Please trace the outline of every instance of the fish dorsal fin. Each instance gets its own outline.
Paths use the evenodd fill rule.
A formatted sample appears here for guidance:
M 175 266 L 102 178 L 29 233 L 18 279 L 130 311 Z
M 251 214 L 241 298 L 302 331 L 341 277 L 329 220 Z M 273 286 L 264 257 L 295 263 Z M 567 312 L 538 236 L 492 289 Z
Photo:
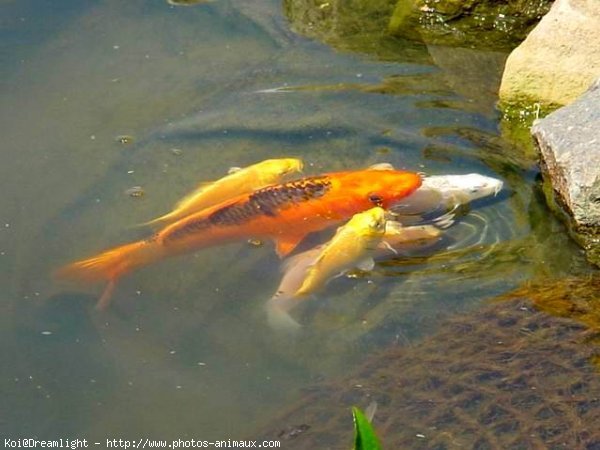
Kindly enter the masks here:
M 198 184 L 194 190 L 187 194 L 176 203 L 174 207 L 176 209 L 181 207 L 187 204 L 196 197 L 200 193 L 208 187 L 214 184 L 214 181 L 203 182 Z
M 363 271 L 372 271 L 375 265 L 374 259 L 370 257 L 369 257 L 357 262 L 356 266 L 357 268 Z
M 376 163 L 378 164 L 374 164 L 368 167 L 368 170 L 395 170 L 392 164 L 388 163 Z
M 242 169 L 243 168 L 239 167 L 234 166 L 229 168 L 227 173 L 230 175 L 237 172 L 241 171 Z
M 300 235 L 285 235 L 274 238 L 274 242 L 276 247 L 276 251 L 279 257 L 282 258 L 286 256 L 293 251 L 306 235 L 302 234 Z

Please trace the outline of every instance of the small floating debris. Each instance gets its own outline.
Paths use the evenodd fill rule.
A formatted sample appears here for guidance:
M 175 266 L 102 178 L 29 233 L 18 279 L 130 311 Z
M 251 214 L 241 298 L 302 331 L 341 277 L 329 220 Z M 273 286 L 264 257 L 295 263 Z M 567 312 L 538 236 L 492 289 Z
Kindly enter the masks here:
M 191 6 L 196 4 L 209 3 L 212 1 L 210 0 L 167 0 L 167 4 L 168 3 L 175 6 Z
M 181 149 L 177 148 L 171 148 L 170 151 L 173 155 L 178 156 L 182 155 L 183 151 Z
M 127 145 L 132 144 L 134 140 L 132 136 L 126 135 L 121 135 L 116 137 L 116 141 L 121 144 Z
M 255 247 L 260 247 L 263 245 L 263 241 L 256 239 L 252 238 L 247 240 L 248 244 Z
M 42 331 L 41 334 L 44 335 L 52 335 L 52 332 L 50 331 Z
M 129 196 L 135 198 L 139 198 L 144 197 L 145 193 L 144 189 L 140 186 L 135 186 L 126 190 L 125 193 Z

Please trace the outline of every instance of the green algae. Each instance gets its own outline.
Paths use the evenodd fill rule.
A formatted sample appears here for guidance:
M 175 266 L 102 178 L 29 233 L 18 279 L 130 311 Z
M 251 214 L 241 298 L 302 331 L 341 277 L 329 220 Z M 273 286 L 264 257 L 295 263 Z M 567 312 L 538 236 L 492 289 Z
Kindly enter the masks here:
M 421 44 L 390 36 L 387 30 L 387 23 L 394 7 L 394 0 L 353 0 L 349 1 L 333 0 L 284 0 L 284 12 L 293 30 L 298 33 L 321 41 L 339 50 L 369 54 L 383 60 L 394 60 L 405 59 L 424 62 L 428 59 Z
M 503 300 L 526 299 L 530 300 L 538 309 L 554 316 L 568 318 L 584 324 L 593 332 L 600 332 L 600 274 L 592 272 L 586 275 L 558 278 L 544 278 L 528 282 L 519 288 L 498 298 L 499 301 Z
M 394 37 L 430 44 L 484 49 L 507 50 L 515 47 L 547 11 L 552 1 L 509 0 L 501 2 L 481 0 L 398 0 L 379 0 L 375 1 L 355 0 L 348 2 L 337 0 L 285 0 L 284 5 L 285 12 L 296 32 L 317 38 L 337 48 L 370 53 L 384 58 L 393 56 L 399 49 L 392 49 Z
M 539 152 L 535 146 L 533 138 L 531 135 L 531 127 L 535 120 L 543 118 L 560 107 L 562 105 L 552 104 L 544 104 L 534 99 L 526 98 L 522 98 L 509 101 L 499 101 L 498 108 L 501 112 L 500 127 L 503 138 L 517 147 L 521 148 L 524 153 L 530 157 L 534 158 L 538 158 Z
M 391 34 L 425 42 L 429 44 L 434 44 L 476 48 L 499 49 L 510 50 L 523 40 L 531 29 L 549 9 L 552 1 L 508 0 L 503 1 L 471 0 L 399 0 L 389 21 L 389 30 Z

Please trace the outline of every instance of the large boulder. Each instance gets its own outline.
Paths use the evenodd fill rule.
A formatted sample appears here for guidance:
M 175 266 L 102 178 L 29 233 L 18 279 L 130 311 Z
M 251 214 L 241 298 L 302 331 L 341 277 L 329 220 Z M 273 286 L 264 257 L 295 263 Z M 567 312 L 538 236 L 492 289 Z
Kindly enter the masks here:
M 521 45 L 512 52 L 507 61 L 499 95 L 502 105 L 526 105 L 534 102 L 550 106 L 560 106 L 570 103 L 586 90 L 596 77 L 600 76 L 600 0 L 557 0 L 552 7 Z
M 545 118 L 537 121 L 532 128 L 532 133 L 540 148 L 544 173 L 549 177 L 553 188 L 558 195 L 557 202 L 563 206 L 573 219 L 573 230 L 588 249 L 592 260 L 600 264 L 600 134 L 600 77 L 586 93 L 573 103 L 556 111 Z

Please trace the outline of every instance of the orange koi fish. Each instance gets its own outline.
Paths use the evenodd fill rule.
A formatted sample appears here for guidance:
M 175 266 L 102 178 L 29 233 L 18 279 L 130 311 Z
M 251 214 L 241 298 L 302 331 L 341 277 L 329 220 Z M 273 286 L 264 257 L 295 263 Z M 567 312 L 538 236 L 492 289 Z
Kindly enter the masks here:
M 250 238 L 271 239 L 275 242 L 277 253 L 282 257 L 290 253 L 307 234 L 327 228 L 349 219 L 356 213 L 378 206 L 386 208 L 416 190 L 421 184 L 421 177 L 416 173 L 391 170 L 366 170 L 331 173 L 303 178 L 297 180 L 268 186 L 247 194 L 243 194 L 188 216 L 167 226 L 149 238 L 112 249 L 91 258 L 73 263 L 59 271 L 59 276 L 91 282 L 98 281 L 108 281 L 108 285 L 98 302 L 98 309 L 108 306 L 113 288 L 119 278 L 135 269 L 170 256 Z

